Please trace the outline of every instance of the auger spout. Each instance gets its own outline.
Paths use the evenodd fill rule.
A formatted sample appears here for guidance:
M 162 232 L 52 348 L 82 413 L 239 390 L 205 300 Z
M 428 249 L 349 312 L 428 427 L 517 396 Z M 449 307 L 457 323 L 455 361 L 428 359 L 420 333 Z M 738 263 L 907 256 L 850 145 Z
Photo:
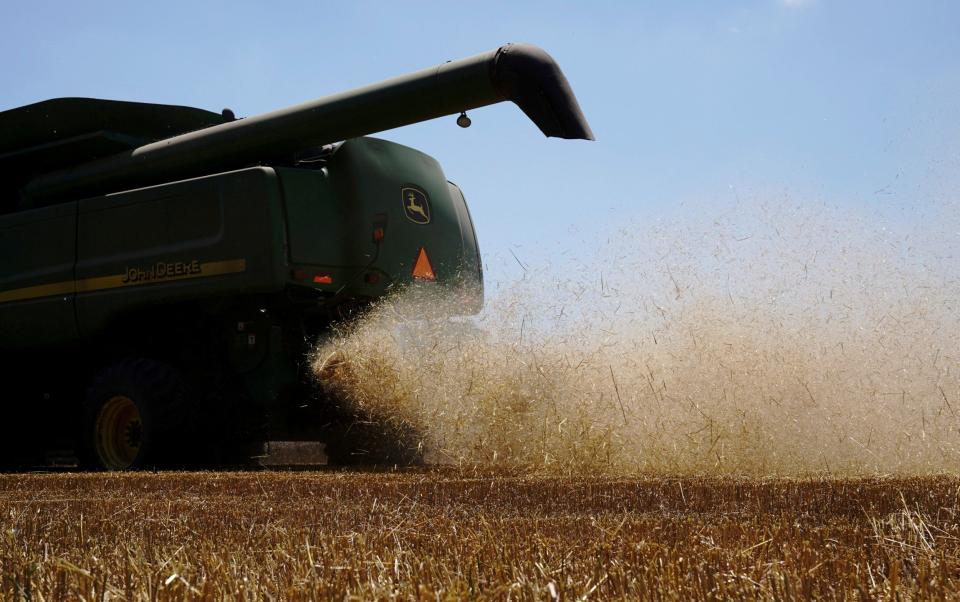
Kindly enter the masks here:
M 593 134 L 563 73 L 553 59 L 542 49 L 528 44 L 508 44 L 494 50 L 264 114 L 212 126 L 160 140 L 96 160 L 37 176 L 22 191 L 28 200 L 45 202 L 102 194 L 286 159 L 298 151 L 506 101 L 512 101 L 549 137 L 593 140 Z

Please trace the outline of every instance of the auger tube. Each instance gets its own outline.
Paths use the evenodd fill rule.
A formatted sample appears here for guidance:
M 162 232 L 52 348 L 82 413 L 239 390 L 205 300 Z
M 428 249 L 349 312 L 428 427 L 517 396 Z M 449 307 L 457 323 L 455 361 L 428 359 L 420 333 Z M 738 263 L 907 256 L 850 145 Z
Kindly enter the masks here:
M 284 159 L 300 150 L 386 130 L 505 101 L 512 101 L 549 137 L 594 140 L 593 134 L 563 73 L 549 54 L 534 45 L 508 44 L 495 50 L 267 113 L 214 126 L 150 143 L 112 156 L 41 175 L 29 182 L 23 191 L 29 202 L 46 202 L 114 192 Z

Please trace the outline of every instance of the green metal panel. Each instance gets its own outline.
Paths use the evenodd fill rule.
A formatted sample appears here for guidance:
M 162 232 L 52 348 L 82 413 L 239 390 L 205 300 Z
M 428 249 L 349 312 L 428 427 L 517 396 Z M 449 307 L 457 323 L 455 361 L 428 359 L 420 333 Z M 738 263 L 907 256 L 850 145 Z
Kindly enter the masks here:
M 291 169 L 277 169 L 283 185 L 288 218 L 291 263 L 295 266 L 331 275 L 332 283 L 315 285 L 320 289 L 360 296 L 382 295 L 390 284 L 408 284 L 413 281 L 412 270 L 420 249 L 425 248 L 439 283 L 459 283 L 464 266 L 472 282 L 479 279 L 479 258 L 472 226 L 462 196 L 454 195 L 439 164 L 431 157 L 414 149 L 375 138 L 361 138 L 347 141 L 329 159 L 325 169 L 314 171 Z M 402 190 L 412 188 L 425 193 L 430 218 L 428 223 L 419 223 L 406 214 Z M 379 249 L 374 240 L 374 230 L 383 227 L 384 237 Z M 379 274 L 378 282 L 371 284 L 364 279 L 370 273 Z
M 282 182 L 287 215 L 287 227 L 290 243 L 290 259 L 293 264 L 319 264 L 327 266 L 345 266 L 351 264 L 348 238 L 340 235 L 358 220 L 357 212 L 363 208 L 355 205 L 350 197 L 338 196 L 331 185 L 327 169 L 318 170 L 278 168 L 277 172 Z
M 80 201 L 77 275 L 77 313 L 81 332 L 86 335 L 100 330 L 111 318 L 144 305 L 281 290 L 286 276 L 282 203 L 275 174 L 269 167 L 249 169 Z
M 427 253 L 438 284 L 480 283 L 479 251 L 465 202 L 458 189 L 448 183 L 437 161 L 421 152 L 383 140 L 364 138 L 347 141 L 329 158 L 325 169 L 251 168 L 8 215 L 0 219 L 2 253 L 6 263 L 0 288 L 0 314 L 3 318 L 0 344 L 66 344 L 100 331 L 114 318 L 149 305 L 281 291 L 287 285 L 305 286 L 348 298 L 374 298 L 384 294 L 390 286 L 413 283 L 413 267 L 421 248 Z M 408 213 L 404 190 L 421 193 L 429 221 Z M 318 273 L 330 277 L 330 283 L 312 281 Z M 377 228 L 385 233 L 380 244 L 373 237 Z
M 49 345 L 68 344 L 76 340 L 77 332 L 74 316 L 73 274 L 75 257 L 76 203 L 68 203 L 52 207 L 0 216 L 0 297 L 0 349 L 25 349 Z
M 452 182 L 448 182 L 452 201 L 457 214 L 463 246 L 462 271 L 464 275 L 464 286 L 475 286 L 474 293 L 469 300 L 474 304 L 468 310 L 472 312 L 478 312 L 482 307 L 484 290 L 483 285 L 483 269 L 478 240 L 474 226 L 465 197 L 459 187 Z M 476 280 L 471 280 L 475 274 Z

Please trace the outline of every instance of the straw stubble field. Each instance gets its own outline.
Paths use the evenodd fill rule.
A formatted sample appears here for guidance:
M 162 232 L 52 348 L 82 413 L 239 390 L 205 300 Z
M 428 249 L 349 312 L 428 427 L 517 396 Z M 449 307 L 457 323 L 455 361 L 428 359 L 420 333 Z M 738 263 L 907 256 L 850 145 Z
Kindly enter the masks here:
M 567 477 L 469 473 L 461 469 L 405 472 L 185 473 L 7 475 L 0 477 L 2 597 L 6 599 L 67 600 L 297 599 L 675 599 L 708 598 L 930 599 L 960 596 L 960 527 L 956 521 L 960 481 L 953 477 L 816 479 Z

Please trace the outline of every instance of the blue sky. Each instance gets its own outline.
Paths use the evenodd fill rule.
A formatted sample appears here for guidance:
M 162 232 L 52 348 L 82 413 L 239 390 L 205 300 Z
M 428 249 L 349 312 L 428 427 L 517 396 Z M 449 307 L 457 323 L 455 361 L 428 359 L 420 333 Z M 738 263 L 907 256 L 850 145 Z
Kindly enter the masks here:
M 547 49 L 563 67 L 599 140 L 593 143 L 547 139 L 511 104 L 472 111 L 472 128 L 458 129 L 452 117 L 390 131 L 382 136 L 433 154 L 468 196 L 492 280 L 511 278 L 518 269 L 509 251 L 534 264 L 571 245 L 583 245 L 627 217 L 637 220 L 677 219 L 739 196 L 786 196 L 799 202 L 818 201 L 880 215 L 895 227 L 900 221 L 922 231 L 929 208 L 954 195 L 960 171 L 960 3 L 943 1 L 901 2 L 806 0 L 760 0 L 737 2 L 243 2 L 54 2 L 7 0 L 0 5 L 0 110 L 57 96 L 87 96 L 191 105 L 216 110 L 228 106 L 244 117 L 519 41 L 534 43 Z

